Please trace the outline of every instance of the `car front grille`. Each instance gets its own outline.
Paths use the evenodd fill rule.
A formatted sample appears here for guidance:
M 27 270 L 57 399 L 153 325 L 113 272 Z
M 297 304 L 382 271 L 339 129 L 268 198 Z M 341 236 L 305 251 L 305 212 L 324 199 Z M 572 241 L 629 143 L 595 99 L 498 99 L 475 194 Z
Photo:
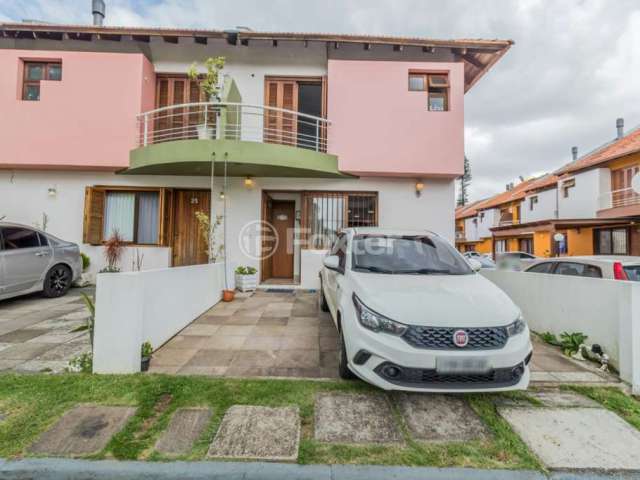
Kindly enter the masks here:
M 499 349 L 505 346 L 508 339 L 506 327 L 455 328 L 449 327 L 440 327 L 418 326 L 413 325 L 409 327 L 402 337 L 409 344 L 417 348 L 447 350 L 478 350 Z M 463 330 L 468 334 L 468 344 L 464 347 L 457 347 L 453 341 L 454 331 Z
M 525 371 L 524 362 L 512 367 L 495 369 L 482 373 L 439 373 L 434 369 L 407 368 L 398 366 L 389 362 L 384 362 L 374 369 L 378 375 L 393 384 L 414 388 L 445 389 L 476 389 L 508 387 L 517 384 Z

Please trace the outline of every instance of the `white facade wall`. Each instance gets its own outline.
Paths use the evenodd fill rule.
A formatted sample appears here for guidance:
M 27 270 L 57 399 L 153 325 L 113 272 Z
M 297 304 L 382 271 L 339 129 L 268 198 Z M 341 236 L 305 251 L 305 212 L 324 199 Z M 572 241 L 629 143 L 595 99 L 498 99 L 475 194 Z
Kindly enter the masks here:
M 640 394 L 640 284 L 636 282 L 629 282 L 568 276 L 483 269 L 481 273 L 503 290 L 520 308 L 531 329 L 537 332 L 552 332 L 558 336 L 563 332 L 582 332 L 588 336 L 587 344 L 600 344 L 605 352 L 610 356 L 612 364 L 619 370 L 621 378 L 631 384 L 635 394 Z
M 497 226 L 499 221 L 500 215 L 499 209 L 490 209 L 484 210 L 478 213 L 478 234 L 479 238 L 487 238 L 492 236 L 491 228 Z
M 229 278 L 233 284 L 233 270 L 239 265 L 251 265 L 259 269 L 260 261 L 244 253 L 240 244 L 240 234 L 247 223 L 261 219 L 261 190 L 291 190 L 378 191 L 378 208 L 379 226 L 387 228 L 410 229 L 430 229 L 454 243 L 454 180 L 424 180 L 425 187 L 420 197 L 415 196 L 415 179 L 369 177 L 359 179 L 255 178 L 255 185 L 251 190 L 244 187 L 242 178 L 230 178 L 227 193 L 227 243 Z M 43 212 L 48 216 L 48 232 L 63 239 L 81 244 L 82 239 L 85 187 L 94 185 L 163 186 L 181 188 L 209 188 L 210 177 L 154 176 L 120 175 L 108 173 L 86 172 L 0 171 L 0 217 L 6 216 L 5 220 L 31 225 L 41 222 Z M 169 267 L 171 259 L 169 247 L 127 247 L 121 266 L 122 271 L 132 270 L 131 262 L 137 248 L 144 256 L 142 270 Z M 81 251 L 91 256 L 91 272 L 95 273 L 105 265 L 100 246 L 81 245 Z M 300 254 L 296 269 L 301 272 L 303 286 L 314 288 L 318 272 L 309 279 L 308 266 L 303 263 L 305 256 Z M 221 179 L 217 177 L 213 197 L 214 208 L 220 213 L 219 195 Z M 48 194 L 48 188 L 56 189 L 55 197 Z
M 557 203 L 557 188 L 544 190 L 531 195 L 528 195 L 521 204 L 520 212 L 521 216 L 520 222 L 523 223 L 552 219 L 556 218 Z M 530 209 L 530 197 L 538 196 L 538 202 L 533 205 L 533 209 Z
M 599 199 L 600 195 L 610 190 L 610 170 L 605 168 L 598 168 L 579 173 L 572 177 L 567 177 L 575 179 L 575 187 L 570 188 L 568 198 L 564 198 L 562 190 L 562 183 L 568 179 L 566 177 L 558 183 L 559 191 L 558 199 L 559 213 L 559 218 L 564 219 L 596 218 L 597 211 L 601 208 L 599 204 Z
M 465 218 L 464 223 L 465 241 L 476 241 L 480 239 L 478 229 L 478 224 L 479 220 L 477 215 L 473 217 Z

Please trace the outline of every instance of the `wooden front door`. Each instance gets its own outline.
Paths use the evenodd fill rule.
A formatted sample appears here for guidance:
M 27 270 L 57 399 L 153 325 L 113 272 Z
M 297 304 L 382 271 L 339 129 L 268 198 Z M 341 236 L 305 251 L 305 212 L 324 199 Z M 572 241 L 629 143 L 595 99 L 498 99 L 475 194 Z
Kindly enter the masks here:
M 274 253 L 271 258 L 271 275 L 275 278 L 280 278 L 293 279 L 294 273 L 294 241 L 295 215 L 295 201 L 279 201 L 273 200 L 271 206 L 271 221 L 278 239 L 277 245 Z
M 172 245 L 173 259 L 173 266 L 203 264 L 208 262 L 207 246 L 198 224 L 195 213 L 201 211 L 210 216 L 210 192 L 199 190 L 175 190 L 174 195 L 174 232 Z

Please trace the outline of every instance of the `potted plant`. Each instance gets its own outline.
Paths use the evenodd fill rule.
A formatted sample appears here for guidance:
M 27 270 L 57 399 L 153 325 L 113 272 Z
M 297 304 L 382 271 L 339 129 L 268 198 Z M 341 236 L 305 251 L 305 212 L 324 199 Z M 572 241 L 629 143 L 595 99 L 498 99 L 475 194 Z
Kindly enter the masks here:
M 153 348 L 149 341 L 145 341 L 141 346 L 141 371 L 144 372 L 148 371 L 150 365 L 150 361 L 152 357 Z
M 216 57 L 209 57 L 204 63 L 207 72 L 201 76 L 198 71 L 198 64 L 195 62 L 191 65 L 187 73 L 190 79 L 198 82 L 202 93 L 204 94 L 208 102 L 215 102 L 220 100 L 219 97 L 220 88 L 219 83 L 219 73 L 224 67 L 226 57 L 218 56 Z M 198 139 L 212 139 L 214 135 L 214 128 L 210 125 L 210 121 L 206 116 L 202 118 L 203 123 L 196 126 Z M 205 108 L 209 109 L 208 104 Z
M 198 227 L 206 246 L 209 263 L 216 263 L 224 250 L 224 244 L 217 245 L 216 241 L 216 234 L 218 227 L 220 227 L 222 223 L 222 216 L 218 215 L 213 223 L 211 221 L 209 215 L 202 211 L 196 211 L 195 216 L 198 223 Z M 223 301 L 228 302 L 232 302 L 235 296 L 235 291 L 231 289 L 225 288 L 223 291 Z M 226 266 L 225 269 L 225 286 L 227 285 L 226 274 Z
M 107 262 L 107 266 L 101 269 L 99 273 L 113 273 L 120 272 L 119 264 L 123 253 L 124 248 L 123 239 L 117 230 L 114 230 L 110 238 L 105 243 L 104 255 Z
M 257 286 L 257 269 L 251 266 L 238 266 L 235 271 L 235 283 L 237 289 L 243 292 L 256 290 Z

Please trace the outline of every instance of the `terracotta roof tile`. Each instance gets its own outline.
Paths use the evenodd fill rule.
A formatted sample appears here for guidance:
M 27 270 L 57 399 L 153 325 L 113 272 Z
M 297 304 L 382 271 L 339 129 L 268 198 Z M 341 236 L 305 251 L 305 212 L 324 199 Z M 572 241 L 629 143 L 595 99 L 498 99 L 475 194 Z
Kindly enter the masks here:
M 602 163 L 628 155 L 633 153 L 640 152 L 640 126 L 618 140 L 614 140 L 579 158 L 577 160 L 566 165 L 554 172 L 557 175 L 561 175 L 571 173 L 598 165 Z

